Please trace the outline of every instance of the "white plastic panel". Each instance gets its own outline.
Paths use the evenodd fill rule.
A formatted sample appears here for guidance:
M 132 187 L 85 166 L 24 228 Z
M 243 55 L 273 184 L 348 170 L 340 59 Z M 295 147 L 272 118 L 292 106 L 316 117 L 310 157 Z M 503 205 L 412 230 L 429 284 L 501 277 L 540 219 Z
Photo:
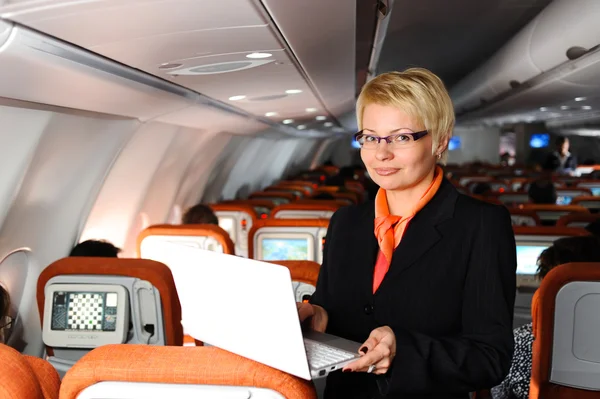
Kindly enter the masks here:
M 556 297 L 556 305 L 554 319 L 554 333 L 550 381 L 572 387 L 590 390 L 600 390 L 600 314 L 598 310 L 600 306 L 600 282 L 572 282 L 562 287 Z
M 118 120 L 99 117 L 63 114 L 53 112 L 44 130 L 33 157 L 18 189 L 0 232 L 0 256 L 16 249 L 26 247 L 31 249 L 31 255 L 28 259 L 29 272 L 23 295 L 31 300 L 28 314 L 23 316 L 24 340 L 27 344 L 25 353 L 40 356 L 42 352 L 41 331 L 35 300 L 36 281 L 40 271 L 52 262 L 68 254 L 79 232 L 81 221 L 85 219 L 108 170 L 114 159 L 138 124 L 132 120 Z M 15 133 L 2 131 L 6 135 Z
M 0 48 L 0 78 L 3 83 L 0 89 L 0 96 L 32 102 L 137 118 L 147 119 L 188 106 L 192 103 L 185 98 L 132 80 L 120 77 L 113 73 L 104 72 L 97 68 L 110 67 L 115 68 L 114 64 L 91 54 L 56 40 L 22 28 L 16 27 L 7 43 Z M 129 70 L 127 73 L 139 76 L 139 72 Z M 122 73 L 126 68 L 120 67 Z
M 177 126 L 155 123 L 142 125 L 121 153 L 112 168 L 93 207 L 79 241 L 90 239 L 105 239 L 117 246 L 122 248 L 125 244 L 127 235 L 141 207 L 153 178 L 178 130 Z M 132 256 L 134 248 L 124 248 L 123 256 Z
M 125 397 L 129 399 L 163 399 L 169 397 L 175 397 L 181 399 L 287 399 L 279 393 L 273 390 L 250 387 L 220 386 L 209 385 L 145 383 L 131 382 L 100 382 L 86 388 L 77 396 L 77 399 L 121 399 Z
M 3 134 L 0 134 L 0 158 L 2 166 L 2 173 L 0 173 L 0 226 L 21 183 L 42 134 L 52 115 L 50 111 L 38 111 L 8 106 L 0 106 L 0 117 Z

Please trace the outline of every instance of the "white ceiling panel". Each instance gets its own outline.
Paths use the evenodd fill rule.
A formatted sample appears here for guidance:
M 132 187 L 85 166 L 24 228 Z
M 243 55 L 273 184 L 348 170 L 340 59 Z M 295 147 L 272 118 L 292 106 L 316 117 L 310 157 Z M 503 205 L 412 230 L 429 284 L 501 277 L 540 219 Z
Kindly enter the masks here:
M 242 26 L 265 25 L 266 22 L 251 2 L 236 0 L 85 0 L 74 1 L 54 0 L 41 2 L 33 1 L 18 4 L 14 10 L 11 6 L 0 8 L 0 16 L 35 28 L 49 34 L 87 48 L 102 44 L 125 41 L 136 38 L 164 35 L 187 31 L 215 29 Z

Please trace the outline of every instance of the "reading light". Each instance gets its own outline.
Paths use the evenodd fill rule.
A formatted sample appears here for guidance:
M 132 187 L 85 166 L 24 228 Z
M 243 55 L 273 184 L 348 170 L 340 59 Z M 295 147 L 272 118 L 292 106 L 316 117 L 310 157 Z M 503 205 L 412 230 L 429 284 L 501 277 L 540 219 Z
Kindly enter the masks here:
M 317 109 L 315 108 L 306 108 L 306 110 L 305 111 L 309 113 L 312 113 L 317 111 Z
M 229 96 L 229 100 L 232 101 L 237 101 L 245 99 L 247 97 L 244 95 L 238 95 L 230 97 Z
M 296 89 L 289 89 L 291 90 L 286 90 L 285 93 L 288 94 L 297 94 L 302 93 L 302 90 Z
M 324 123 L 324 126 L 327 127 L 332 127 L 333 125 L 333 123 L 331 122 L 328 122 Z
M 325 116 L 317 116 L 315 119 L 318 121 L 322 121 L 327 119 L 327 117 Z
M 272 56 L 272 54 L 271 53 L 267 53 L 256 52 L 246 55 L 247 58 L 254 59 L 259 59 L 268 58 Z
M 546 111 L 549 109 L 546 107 L 540 107 L 540 111 Z
M 581 108 L 585 110 L 590 110 L 593 108 L 590 106 L 582 106 Z
M 292 119 L 286 119 L 282 121 L 282 123 L 288 125 L 286 124 L 290 124 L 294 122 L 294 120 Z
M 580 102 L 580 101 L 584 101 L 588 98 L 584 97 L 577 97 L 576 96 L 575 101 Z
M 267 117 L 270 117 L 278 115 L 278 113 L 276 112 L 269 112 L 265 113 L 266 118 Z
M 306 126 L 304 125 L 298 125 L 297 128 L 298 130 L 302 130 L 306 129 Z
M 561 108 L 560 106 L 561 110 L 567 110 L 570 108 L 567 106 L 561 106 Z

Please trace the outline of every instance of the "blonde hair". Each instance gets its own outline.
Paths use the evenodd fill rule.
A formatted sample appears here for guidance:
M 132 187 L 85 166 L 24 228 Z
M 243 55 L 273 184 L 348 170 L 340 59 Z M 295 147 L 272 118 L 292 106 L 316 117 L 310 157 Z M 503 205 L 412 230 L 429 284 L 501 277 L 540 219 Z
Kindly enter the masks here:
M 370 104 L 388 105 L 398 107 L 423 124 L 432 137 L 433 147 L 433 154 L 437 154 L 440 143 L 451 137 L 455 122 L 455 115 L 453 105 L 449 95 L 441 79 L 427 69 L 419 68 L 411 68 L 401 72 L 390 72 L 379 75 L 367 83 L 362 89 L 357 101 L 356 111 L 359 130 L 363 129 L 362 120 L 365 107 Z M 440 163 L 445 164 L 447 157 L 447 147 L 439 158 Z

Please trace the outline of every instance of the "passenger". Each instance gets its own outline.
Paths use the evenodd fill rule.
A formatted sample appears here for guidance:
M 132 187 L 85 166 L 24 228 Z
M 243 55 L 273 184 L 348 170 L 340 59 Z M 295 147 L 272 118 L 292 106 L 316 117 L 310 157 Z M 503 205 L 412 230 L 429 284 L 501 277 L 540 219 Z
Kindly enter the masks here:
M 529 388 L 532 364 L 532 348 L 534 339 L 532 323 L 528 323 L 514 330 L 514 336 L 515 348 L 511 367 L 509 373 L 503 382 L 491 390 L 492 399 L 527 399 L 529 395 Z M 558 239 L 548 248 L 541 253 L 537 261 L 538 266 L 537 275 L 540 280 L 544 278 L 551 269 L 563 264 L 573 262 L 600 262 L 600 239 L 595 236 L 579 236 Z
M 332 372 L 326 381 L 325 398 L 403 398 L 467 399 L 470 392 L 500 383 L 509 371 L 513 348 L 512 319 L 515 294 L 516 249 L 510 214 L 506 208 L 460 195 L 435 164 L 445 162 L 448 143 L 454 124 L 454 112 L 450 98 L 441 80 L 426 69 L 413 68 L 402 72 L 384 73 L 364 85 L 357 102 L 357 115 L 360 132 L 355 136 L 361 147 L 360 153 L 370 175 L 380 188 L 374 202 L 341 208 L 331 218 L 316 290 L 309 303 L 299 305 L 299 317 L 314 329 L 363 343 L 359 352 L 361 358 L 344 367 L 344 373 Z
M 182 224 L 211 224 L 218 225 L 218 218 L 210 207 L 202 204 L 197 204 L 186 211 L 182 218 Z
M 345 182 L 348 180 L 354 180 L 354 171 L 355 167 L 347 166 L 341 168 L 338 173 L 338 174 L 334 176 L 329 178 L 325 180 L 325 185 L 330 186 L 334 186 L 345 187 Z
M 478 182 L 474 187 L 472 192 L 476 195 L 486 196 L 492 193 L 492 188 L 490 184 L 485 182 Z
M 528 190 L 528 195 L 531 202 L 535 204 L 556 204 L 557 198 L 557 194 L 556 189 L 552 181 L 548 180 L 538 180 L 531 183 Z
M 0 283 L 0 343 L 5 343 L 6 330 L 11 329 L 12 320 L 9 315 L 10 303 L 10 297 L 8 292 Z
M 120 249 L 116 247 L 112 244 L 106 241 L 96 240 L 88 240 L 78 244 L 74 247 L 69 255 L 71 257 L 105 257 L 116 258 L 121 251 Z
M 569 151 L 570 142 L 568 138 L 561 136 L 556 139 L 556 150 L 549 154 L 544 165 L 544 169 L 550 171 L 558 173 L 567 173 L 574 172 L 577 167 L 577 162 L 575 157 Z

